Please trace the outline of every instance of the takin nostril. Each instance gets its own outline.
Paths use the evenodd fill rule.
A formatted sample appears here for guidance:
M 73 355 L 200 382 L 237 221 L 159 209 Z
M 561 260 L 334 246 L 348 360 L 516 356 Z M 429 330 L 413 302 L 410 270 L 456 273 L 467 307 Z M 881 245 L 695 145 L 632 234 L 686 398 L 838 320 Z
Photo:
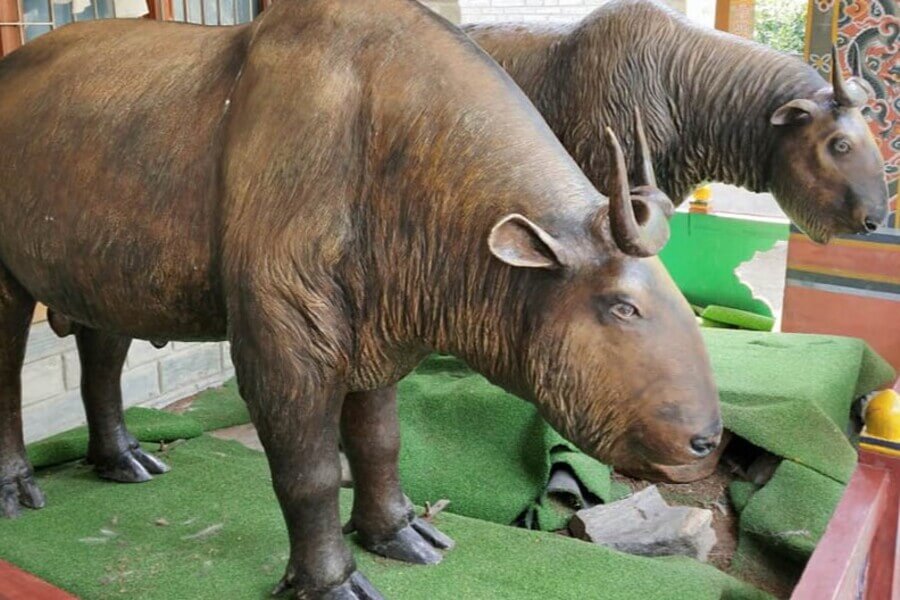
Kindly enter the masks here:
M 707 436 L 699 435 L 692 438 L 690 444 L 694 454 L 699 457 L 704 457 L 710 454 L 718 445 L 719 436 Z
M 879 225 L 876 221 L 869 217 L 864 219 L 864 225 L 866 230 L 871 233 L 878 229 Z

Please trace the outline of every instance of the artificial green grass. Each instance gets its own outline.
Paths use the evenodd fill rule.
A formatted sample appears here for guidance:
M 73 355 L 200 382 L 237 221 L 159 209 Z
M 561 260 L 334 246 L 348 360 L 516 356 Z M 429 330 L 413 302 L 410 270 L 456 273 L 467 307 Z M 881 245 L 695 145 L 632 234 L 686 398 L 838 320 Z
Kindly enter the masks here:
M 895 375 L 894 370 L 861 340 L 834 336 L 765 333 L 727 330 L 704 329 L 703 334 L 709 353 L 720 394 L 723 420 L 726 427 L 739 436 L 773 453 L 808 467 L 837 481 L 847 483 L 856 463 L 856 453 L 846 436 L 850 407 L 855 398 L 892 381 Z
M 414 502 L 422 503 L 443 498 L 451 499 L 451 512 L 503 524 L 511 523 L 527 511 L 537 511 L 553 464 L 564 464 L 577 473 L 590 493 L 605 501 L 621 498 L 626 491 L 611 483 L 609 467 L 584 456 L 546 424 L 534 407 L 494 386 L 453 357 L 433 357 L 400 383 L 398 389 L 402 441 L 400 467 L 404 487 Z M 543 529 L 558 528 L 565 525 L 544 511 L 544 518 L 536 523 Z
M 47 507 L 13 521 L 0 521 L 0 557 L 17 565 L 87 600 L 182 598 L 220 600 L 224 598 L 264 598 L 279 579 L 287 561 L 288 546 L 282 516 L 273 494 L 265 457 L 238 444 L 204 436 L 171 447 L 164 458 L 174 467 L 172 472 L 141 485 L 123 485 L 99 481 L 86 466 L 75 464 L 40 471 L 37 478 L 50 499 Z M 702 600 L 767 598 L 764 594 L 712 568 L 688 559 L 651 559 L 624 555 L 598 546 L 554 535 L 492 524 L 445 513 L 439 516 L 436 524 L 458 542 L 438 567 L 413 566 L 378 558 L 354 548 L 360 568 L 387 597 L 399 600 L 514 600 L 548 598 L 556 600 L 613 599 L 668 600 L 674 598 Z M 346 517 L 351 495 L 345 491 L 341 506 Z
M 159 442 L 193 438 L 202 434 L 202 429 L 195 420 L 178 415 L 156 410 L 139 407 L 134 407 L 125 411 L 124 415 L 129 431 L 141 442 Z M 79 427 L 29 445 L 27 449 L 28 455 L 33 467 L 38 468 L 83 458 L 87 454 L 88 436 L 87 427 Z
M 731 500 L 732 505 L 738 513 L 741 513 L 759 488 L 759 486 L 750 481 L 734 480 L 729 484 L 728 489 L 729 496 Z
M 543 494 L 552 464 L 561 463 L 575 471 L 589 492 L 604 502 L 620 498 L 624 490 L 611 482 L 609 468 L 577 451 L 546 424 L 532 406 L 496 388 L 455 358 L 435 356 L 424 362 L 399 385 L 402 446 L 400 465 L 405 488 L 416 503 L 449 498 L 449 511 L 506 525 L 531 512 L 538 527 L 551 529 L 562 525 L 563 518 L 545 507 Z M 893 370 L 860 340 L 838 337 L 714 330 L 703 330 L 720 393 L 725 427 L 756 445 L 811 468 L 835 480 L 846 482 L 856 462 L 856 453 L 844 434 L 852 399 L 893 379 Z M 203 393 L 183 416 L 198 422 L 205 431 L 249 422 L 248 413 L 233 381 L 221 388 Z M 64 459 L 77 458 L 76 453 L 68 453 Z
M 750 498 L 741 514 L 740 529 L 764 541 L 765 546 L 798 561 L 804 561 L 809 558 L 822 535 L 844 491 L 844 485 L 803 466 L 784 459 L 770 481 Z
M 250 423 L 250 417 L 245 403 L 238 393 L 238 387 L 235 379 L 231 379 L 221 387 L 207 390 L 198 394 L 184 413 L 186 415 L 198 422 L 204 431 L 209 431 Z
M 862 341 L 838 337 L 714 330 L 703 330 L 719 389 L 725 426 L 739 436 L 790 461 L 765 488 L 753 494 L 751 489 L 733 490 L 743 507 L 740 545 L 761 556 L 773 548 L 802 561 L 816 541 L 855 465 L 856 455 L 845 434 L 852 399 L 892 380 L 895 372 Z M 495 387 L 452 357 L 431 357 L 399 385 L 401 433 L 403 443 L 400 464 L 405 489 L 417 504 L 446 498 L 451 501 L 448 511 L 506 525 L 524 517 L 525 521 L 543 529 L 562 528 L 567 515 L 543 495 L 552 464 L 563 464 L 576 473 L 589 493 L 607 502 L 621 497 L 624 489 L 611 481 L 609 468 L 575 450 L 541 419 L 533 407 Z M 223 388 L 205 393 L 181 419 L 197 421 L 195 429 L 213 429 L 245 423 L 250 418 L 233 382 Z M 803 535 L 785 538 L 784 532 L 810 531 L 808 539 Z M 750 551 L 740 555 L 739 564 L 752 562 Z M 188 503 L 193 491 L 188 489 L 182 499 Z M 155 433 L 149 439 L 167 439 Z
M 709 305 L 702 311 L 701 316 L 705 322 L 717 323 L 722 325 L 735 327 L 740 329 L 758 331 L 770 331 L 774 328 L 775 319 L 770 316 L 757 314 L 747 311 L 733 308 L 714 305 Z

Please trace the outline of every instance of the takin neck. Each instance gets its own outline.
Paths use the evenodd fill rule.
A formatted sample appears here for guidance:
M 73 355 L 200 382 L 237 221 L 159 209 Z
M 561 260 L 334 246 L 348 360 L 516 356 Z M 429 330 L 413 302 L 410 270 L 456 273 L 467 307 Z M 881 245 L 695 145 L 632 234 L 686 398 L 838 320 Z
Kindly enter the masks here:
M 366 231 L 357 240 L 361 260 L 352 271 L 354 311 L 363 318 L 357 333 L 356 363 L 369 369 L 367 385 L 390 382 L 401 377 L 430 351 L 456 355 L 492 382 L 528 400 L 535 401 L 527 354 L 535 325 L 530 315 L 541 314 L 540 304 L 553 298 L 552 290 L 565 275 L 559 271 L 509 267 L 491 254 L 487 242 L 492 226 L 509 213 L 520 213 L 535 221 L 575 253 L 597 252 L 588 230 L 590 217 L 604 202 L 549 132 L 538 136 L 531 126 L 521 127 L 522 116 L 474 110 L 441 126 L 442 116 L 416 119 L 410 128 L 370 144 L 377 154 L 371 162 L 373 179 L 358 210 Z
M 529 30 L 523 27 L 493 26 L 470 27 L 468 31 L 501 63 L 536 105 L 560 139 L 599 190 L 607 190 L 609 158 L 602 135 L 604 126 L 612 126 L 629 157 L 634 155 L 633 117 L 635 105 L 642 110 L 658 184 L 678 205 L 697 186 L 706 181 L 720 181 L 760 192 L 771 190 L 770 163 L 777 137 L 768 119 L 776 108 L 794 98 L 809 97 L 827 83 L 811 68 L 795 58 L 738 37 L 693 25 L 682 14 L 649 0 L 620 0 L 604 5 L 575 26 Z

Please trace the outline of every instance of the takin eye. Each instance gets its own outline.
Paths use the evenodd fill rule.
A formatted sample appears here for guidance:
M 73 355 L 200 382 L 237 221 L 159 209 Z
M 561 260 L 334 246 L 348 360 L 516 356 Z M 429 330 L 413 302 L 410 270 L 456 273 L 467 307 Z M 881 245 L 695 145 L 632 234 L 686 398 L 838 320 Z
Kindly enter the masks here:
M 627 302 L 619 302 L 611 306 L 610 311 L 616 317 L 623 320 L 629 320 L 639 316 L 639 312 L 635 306 Z
M 849 141 L 845 138 L 837 138 L 832 142 L 831 147 L 832 151 L 836 154 L 845 154 L 849 153 L 851 149 L 851 145 Z

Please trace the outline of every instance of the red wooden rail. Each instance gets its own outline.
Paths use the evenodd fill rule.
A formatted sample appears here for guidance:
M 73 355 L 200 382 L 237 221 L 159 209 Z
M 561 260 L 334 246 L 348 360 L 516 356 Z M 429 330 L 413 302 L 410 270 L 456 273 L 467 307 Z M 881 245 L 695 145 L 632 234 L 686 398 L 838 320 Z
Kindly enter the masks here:
M 4 561 L 0 561 L 0 600 L 77 600 L 77 598 L 57 588 L 30 574 L 23 571 Z
M 864 445 L 860 449 L 858 466 L 850 481 L 847 489 L 792 595 L 791 600 L 900 600 L 900 488 L 900 451 L 875 449 Z M 895 400 L 893 409 L 894 433 L 899 423 L 900 402 Z M 900 393 L 900 379 L 894 389 Z

